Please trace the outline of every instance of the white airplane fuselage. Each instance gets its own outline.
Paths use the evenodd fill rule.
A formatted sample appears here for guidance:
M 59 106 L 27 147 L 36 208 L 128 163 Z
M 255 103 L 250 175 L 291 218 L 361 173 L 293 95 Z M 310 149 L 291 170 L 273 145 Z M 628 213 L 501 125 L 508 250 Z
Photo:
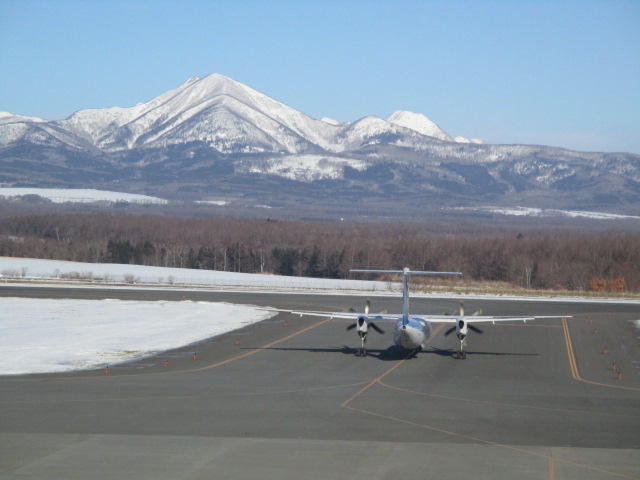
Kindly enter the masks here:
M 423 348 L 431 336 L 432 332 L 430 323 L 422 320 L 408 317 L 406 323 L 401 316 L 394 329 L 394 342 L 396 346 L 409 350 L 413 350 Z

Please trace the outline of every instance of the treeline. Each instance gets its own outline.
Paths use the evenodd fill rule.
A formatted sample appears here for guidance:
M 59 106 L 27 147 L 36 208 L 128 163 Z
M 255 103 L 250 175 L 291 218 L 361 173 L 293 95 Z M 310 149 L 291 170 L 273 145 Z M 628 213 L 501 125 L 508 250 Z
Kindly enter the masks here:
M 456 226 L 446 225 L 308 222 L 218 218 L 210 219 L 191 219 L 148 216 L 114 216 L 102 214 L 54 214 L 7 217 L 0 220 L 0 255 L 101 263 L 116 263 L 332 278 L 348 278 L 350 268 L 398 269 L 405 266 L 419 270 L 462 271 L 467 279 L 504 282 L 527 288 L 547 289 L 640 291 L 640 233 L 624 231 L 596 231 L 568 229 L 510 231 L 477 225 Z

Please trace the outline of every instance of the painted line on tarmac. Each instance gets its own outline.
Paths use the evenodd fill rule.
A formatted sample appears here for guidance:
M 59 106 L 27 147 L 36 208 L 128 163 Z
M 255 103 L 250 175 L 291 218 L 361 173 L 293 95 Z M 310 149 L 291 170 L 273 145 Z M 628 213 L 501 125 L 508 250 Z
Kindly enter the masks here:
M 380 385 L 393 390 L 425 397 L 440 399 L 450 401 L 457 401 L 483 405 L 502 407 L 528 409 L 546 411 L 567 413 L 571 414 L 609 416 L 614 417 L 631 418 L 635 419 L 640 418 L 640 415 L 630 415 L 605 412 L 597 412 L 547 407 L 534 405 L 525 405 L 510 403 L 459 397 L 422 392 L 414 390 L 391 385 L 383 381 L 378 381 Z
M 410 352 L 405 358 L 399 361 L 393 366 L 378 377 L 369 382 L 368 384 L 345 401 L 341 405 L 341 407 L 347 407 L 349 403 L 367 390 L 376 383 L 380 383 L 382 379 L 393 371 L 405 362 L 414 352 Z M 436 335 L 441 330 L 444 328 L 445 324 L 441 323 L 434 329 L 430 338 L 424 343 L 429 343 Z
M 583 378 L 580 374 L 575 353 L 571 339 L 570 331 L 568 325 L 567 319 L 563 317 L 562 322 L 563 331 L 567 350 L 568 359 L 571 371 L 571 376 L 577 381 L 585 383 L 604 387 L 635 391 L 640 391 L 640 388 L 631 387 L 597 382 Z
M 560 463 L 570 465 L 578 468 L 600 473 L 619 478 L 630 480 L 637 480 L 637 478 L 587 465 L 582 464 L 569 460 L 555 457 L 523 448 L 499 443 L 484 439 L 450 431 L 428 425 L 407 420 L 394 416 L 386 415 L 355 407 L 349 405 L 352 401 L 361 395 L 374 385 L 377 384 L 384 387 L 389 387 L 381 380 L 394 371 L 406 361 L 408 357 L 399 361 L 393 366 L 381 375 L 370 382 L 344 402 L 340 406 L 353 411 L 377 417 L 394 421 L 440 433 L 448 436 L 452 436 L 525 454 L 547 459 L 548 476 L 549 480 L 555 480 L 555 467 L 556 463 Z M 434 331 L 429 341 L 443 328 L 445 324 L 440 324 Z M 567 343 L 567 348 L 571 347 L 571 352 L 573 352 L 572 344 L 570 346 L 570 338 L 566 335 Z M 574 364 L 577 374 L 577 364 L 574 356 Z M 566 324 L 566 319 L 563 319 L 563 323 Z M 568 334 L 568 330 L 564 331 Z
M 633 477 L 592 466 L 582 464 L 569 460 L 555 457 L 523 448 L 499 443 L 484 439 L 450 431 L 424 424 L 402 419 L 398 417 L 386 415 L 350 406 L 345 406 L 350 410 L 381 418 L 432 431 L 446 435 L 469 440 L 475 443 L 480 443 L 505 449 L 537 457 L 548 459 L 549 479 L 554 479 L 555 464 L 561 463 L 573 466 L 578 468 L 592 471 L 627 480 L 638 480 L 637 477 Z
M 255 354 L 299 335 L 324 324 L 332 320 L 330 317 L 317 323 L 311 325 L 301 330 L 274 341 L 266 345 L 252 349 L 247 352 L 217 363 L 195 369 L 185 370 L 181 372 L 198 372 L 215 368 L 249 356 Z

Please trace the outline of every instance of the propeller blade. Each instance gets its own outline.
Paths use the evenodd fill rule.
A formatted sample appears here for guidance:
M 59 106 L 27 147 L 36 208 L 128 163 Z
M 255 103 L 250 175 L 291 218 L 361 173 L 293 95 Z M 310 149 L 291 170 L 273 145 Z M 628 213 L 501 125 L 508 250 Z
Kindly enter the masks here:
M 346 327 L 347 332 L 348 331 L 353 329 L 356 328 L 357 324 L 358 323 L 354 323 Z
M 450 328 L 445 332 L 445 336 L 447 336 L 456 330 L 456 326 L 454 326 Z
M 366 300 L 365 309 L 365 315 L 369 316 L 369 313 L 371 305 L 370 299 L 368 299 Z
M 384 330 L 383 330 L 372 322 L 369 322 L 369 326 L 371 327 L 376 331 L 381 334 L 384 334 Z
M 459 303 L 460 303 L 460 316 L 464 316 L 464 301 L 461 300 Z
M 475 326 L 471 324 L 468 324 L 468 328 L 472 330 L 477 333 L 482 334 L 483 332 L 482 330 Z

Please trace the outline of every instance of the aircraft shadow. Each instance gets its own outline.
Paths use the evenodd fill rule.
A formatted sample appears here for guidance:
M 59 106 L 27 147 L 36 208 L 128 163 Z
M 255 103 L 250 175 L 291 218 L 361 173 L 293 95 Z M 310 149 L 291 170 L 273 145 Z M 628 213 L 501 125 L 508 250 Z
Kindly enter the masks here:
M 367 349 L 367 356 L 373 357 L 383 361 L 395 361 L 415 358 L 419 356 L 433 354 L 444 357 L 458 358 L 458 351 L 454 349 L 446 349 L 432 348 L 418 352 L 409 352 L 394 345 L 384 349 Z M 350 347 L 344 346 L 340 348 L 336 347 L 313 348 L 273 347 L 244 347 L 243 350 L 255 350 L 294 351 L 304 351 L 314 353 L 340 353 L 346 355 L 356 356 L 358 349 Z M 511 356 L 537 356 L 540 354 L 534 353 L 491 352 L 473 351 L 466 350 L 467 355 Z
M 272 347 L 267 347 L 263 348 L 259 347 L 254 348 L 248 347 L 242 348 L 248 350 L 254 350 L 258 349 L 263 350 L 288 351 L 304 351 L 314 353 L 340 353 L 346 355 L 356 356 L 357 352 L 357 348 L 342 346 L 344 347 L 304 348 Z M 416 355 L 411 355 L 407 350 L 401 349 L 395 346 L 391 346 L 386 349 L 367 349 L 367 356 L 379 359 L 379 360 L 388 361 L 400 360 L 408 358 L 414 358 Z
M 536 353 L 524 353 L 502 352 L 492 352 L 474 351 L 466 350 L 466 355 L 478 355 L 501 356 L 540 356 Z M 433 348 L 419 352 L 422 354 L 434 354 L 440 356 L 447 357 L 458 358 L 458 349 L 446 349 Z

